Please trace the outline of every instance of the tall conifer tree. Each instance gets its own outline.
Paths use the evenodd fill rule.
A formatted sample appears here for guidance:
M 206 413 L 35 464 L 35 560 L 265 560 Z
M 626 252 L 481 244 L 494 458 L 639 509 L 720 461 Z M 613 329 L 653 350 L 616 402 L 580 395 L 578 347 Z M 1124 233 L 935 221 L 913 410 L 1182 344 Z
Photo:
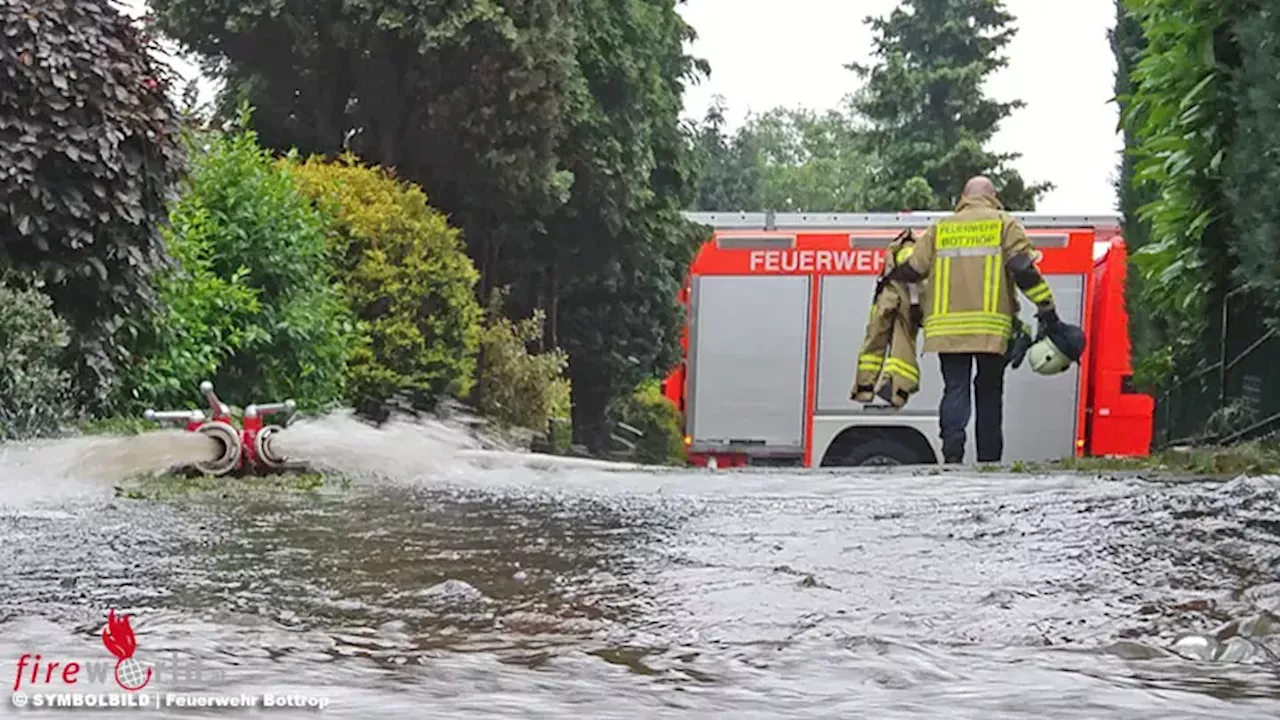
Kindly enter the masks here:
M 999 0 L 905 0 L 886 18 L 867 18 L 875 34 L 873 65 L 848 64 L 866 82 L 854 99 L 854 107 L 869 123 L 869 138 L 880 163 L 871 200 L 874 210 L 943 209 L 953 206 L 967 177 L 981 173 L 990 175 L 1000 189 L 1001 199 L 1010 210 L 1033 210 L 1037 198 L 1053 186 L 1047 183 L 1030 185 L 1007 164 L 1021 156 L 1016 153 L 996 153 L 987 148 L 1001 121 L 1025 104 L 1021 101 L 999 102 L 984 95 L 983 83 L 990 74 L 1008 64 L 1002 52 L 1016 31 L 1010 26 L 1014 19 Z

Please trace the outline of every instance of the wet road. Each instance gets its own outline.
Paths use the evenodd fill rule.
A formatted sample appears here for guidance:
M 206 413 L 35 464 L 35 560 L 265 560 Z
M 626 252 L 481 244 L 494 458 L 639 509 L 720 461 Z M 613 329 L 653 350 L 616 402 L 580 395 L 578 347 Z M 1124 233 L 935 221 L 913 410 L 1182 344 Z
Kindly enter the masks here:
M 139 661 L 198 664 L 200 677 L 159 676 L 145 691 L 295 695 L 328 700 L 325 711 L 274 709 L 261 717 L 513 718 L 1273 718 L 1280 714 L 1280 623 L 1271 629 L 1269 612 L 1280 614 L 1280 481 L 1271 478 L 1165 483 L 1113 478 L 821 473 L 623 473 L 592 471 L 455 470 L 405 481 L 360 482 L 311 494 L 288 492 L 150 500 L 113 499 L 110 485 L 87 483 L 0 498 L 0 678 L 14 679 L 19 655 L 113 661 L 99 638 L 108 609 L 133 613 Z M 255 717 L 253 712 L 165 707 L 149 717 Z M 59 717 L 84 714 L 14 707 L 4 698 L 0 716 Z M 62 691 L 54 684 L 24 684 L 24 693 Z M 109 683 L 72 689 L 112 691 Z

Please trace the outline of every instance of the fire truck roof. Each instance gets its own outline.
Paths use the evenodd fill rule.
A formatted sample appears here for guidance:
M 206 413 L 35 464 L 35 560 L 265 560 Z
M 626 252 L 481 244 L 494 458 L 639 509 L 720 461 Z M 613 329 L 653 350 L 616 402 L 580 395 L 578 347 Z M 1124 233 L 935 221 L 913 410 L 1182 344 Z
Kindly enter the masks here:
M 768 231 L 794 229 L 840 229 L 860 227 L 893 228 L 920 227 L 949 216 L 950 212 L 858 213 L 777 213 L 770 212 L 684 212 L 684 217 L 690 221 L 720 229 L 739 229 Z M 1040 213 L 1015 212 L 1011 214 L 1029 228 L 1095 228 L 1118 229 L 1121 221 L 1120 215 L 1060 215 Z

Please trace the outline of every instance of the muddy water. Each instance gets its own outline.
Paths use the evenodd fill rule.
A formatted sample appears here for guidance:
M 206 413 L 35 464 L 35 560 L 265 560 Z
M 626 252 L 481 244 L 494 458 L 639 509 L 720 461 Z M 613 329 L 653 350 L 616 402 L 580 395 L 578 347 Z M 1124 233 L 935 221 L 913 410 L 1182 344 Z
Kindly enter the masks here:
M 98 637 L 108 608 L 135 613 L 139 660 L 198 670 L 159 676 L 147 691 L 295 695 L 329 700 L 324 716 L 416 718 L 490 717 L 673 718 L 1273 718 L 1280 714 L 1280 674 L 1270 613 L 1280 613 L 1280 480 L 1162 483 L 1113 478 L 890 473 L 648 473 L 597 467 L 527 467 L 441 426 L 390 428 L 384 436 L 341 420 L 299 428 L 290 451 L 311 450 L 329 465 L 374 467 L 365 480 L 311 494 L 284 491 L 183 496 L 163 501 L 114 499 L 111 479 L 39 476 L 40 463 L 0 464 L 0 677 L 12 678 L 19 655 L 40 653 L 44 659 L 110 659 Z M 151 717 L 253 717 L 250 713 L 165 707 Z M 275 709 L 272 717 L 317 717 L 316 711 Z M 0 698 L 0 715 L 19 713 Z
M 136 476 L 160 473 L 170 468 L 207 460 L 217 456 L 221 447 L 218 442 L 204 435 L 175 430 L 160 430 L 129 437 L 94 436 L 20 443 L 0 443 L 0 508 L 35 504 L 70 495 L 98 496 L 102 486 L 124 481 Z

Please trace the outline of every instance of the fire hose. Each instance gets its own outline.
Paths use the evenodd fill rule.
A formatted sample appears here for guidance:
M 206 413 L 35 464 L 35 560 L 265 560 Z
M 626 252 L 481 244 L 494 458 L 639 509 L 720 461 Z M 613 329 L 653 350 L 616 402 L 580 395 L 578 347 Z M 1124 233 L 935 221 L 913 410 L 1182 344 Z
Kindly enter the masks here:
M 192 465 L 198 472 L 212 476 L 252 473 L 262 474 L 306 467 L 303 463 L 288 458 L 273 448 L 273 441 L 295 416 L 296 404 L 293 400 L 264 404 L 251 404 L 244 409 L 243 416 L 238 426 L 231 414 L 229 407 L 218 398 L 210 381 L 203 381 L 199 389 L 209 405 L 209 410 L 145 410 L 144 419 L 159 423 L 184 423 L 187 431 L 204 435 L 214 440 L 219 451 L 216 457 Z M 279 424 L 266 424 L 266 418 L 276 416 Z

